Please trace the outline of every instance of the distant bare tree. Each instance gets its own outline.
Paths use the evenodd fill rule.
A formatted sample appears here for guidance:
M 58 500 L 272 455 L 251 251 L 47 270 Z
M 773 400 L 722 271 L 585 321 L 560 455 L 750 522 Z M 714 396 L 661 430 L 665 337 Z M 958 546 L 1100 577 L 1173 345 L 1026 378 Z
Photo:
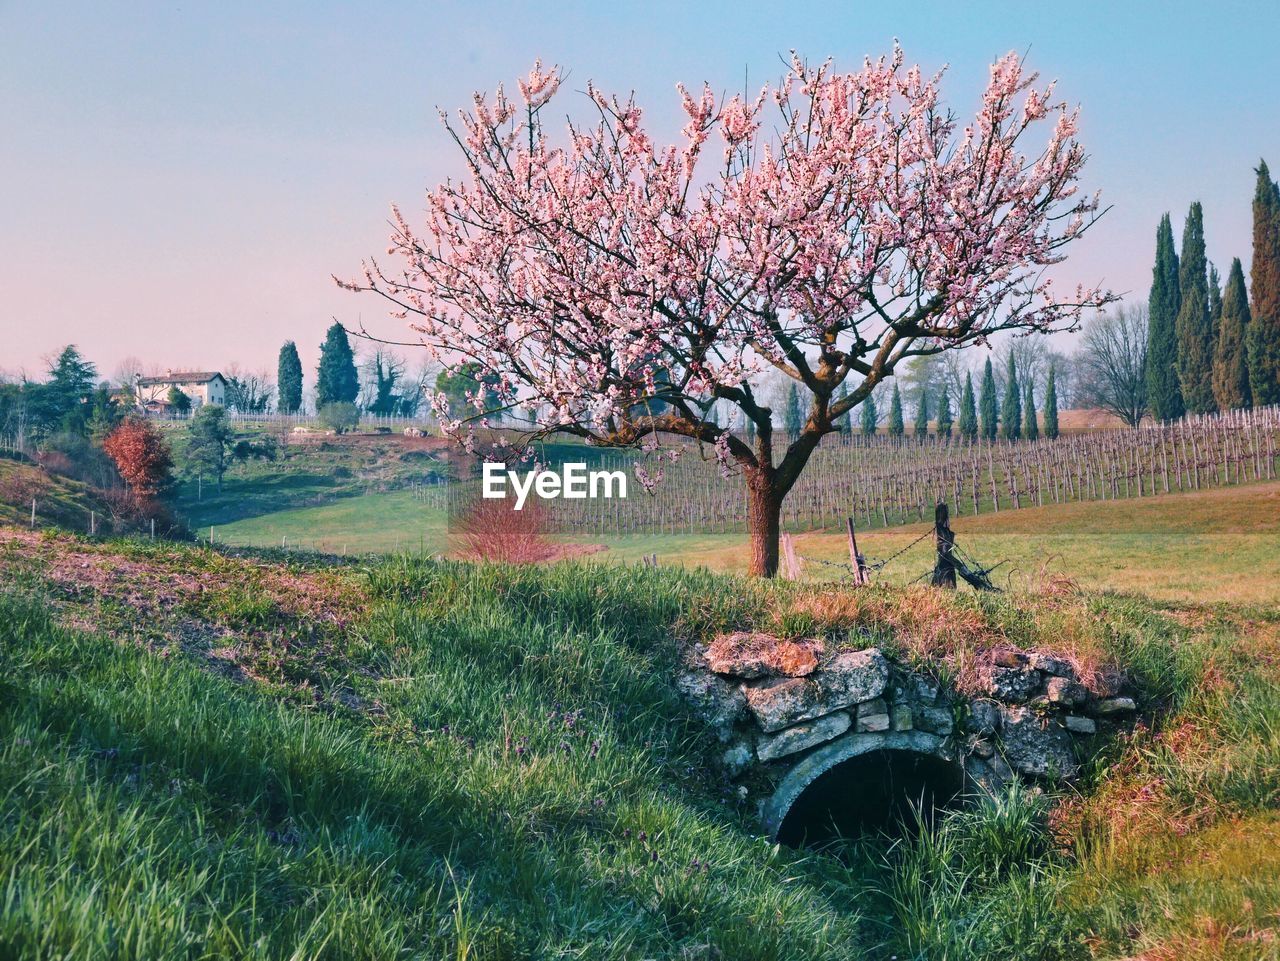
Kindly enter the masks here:
M 1079 393 L 1085 402 L 1114 414 L 1131 427 L 1137 427 L 1148 411 L 1148 403 L 1145 373 L 1148 337 L 1148 308 L 1142 304 L 1126 304 L 1098 316 L 1085 327 L 1078 356 Z
M 111 379 L 115 386 L 132 388 L 137 378 L 142 375 L 144 367 L 143 362 L 135 356 L 131 355 L 122 359 L 116 366 Z
M 274 383 L 266 370 L 248 371 L 233 363 L 226 368 L 227 388 L 227 405 L 242 413 L 263 413 L 268 409 L 274 392 Z

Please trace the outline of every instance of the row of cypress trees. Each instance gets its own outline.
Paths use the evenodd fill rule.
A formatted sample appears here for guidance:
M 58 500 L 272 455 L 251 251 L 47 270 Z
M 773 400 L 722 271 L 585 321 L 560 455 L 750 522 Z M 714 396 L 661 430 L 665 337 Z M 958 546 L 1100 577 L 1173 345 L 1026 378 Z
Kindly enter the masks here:
M 1263 160 L 1259 165 L 1253 207 L 1253 256 L 1251 268 L 1252 292 L 1247 290 L 1240 258 L 1233 258 L 1224 289 L 1217 270 L 1206 259 L 1202 204 L 1192 203 L 1184 225 L 1180 255 L 1175 249 L 1170 216 L 1164 215 L 1157 230 L 1156 256 L 1149 302 L 1149 333 L 1146 377 L 1152 416 L 1163 422 L 1185 415 L 1280 403 L 1280 189 Z
M 916 410 L 914 434 L 921 437 L 928 435 L 930 420 L 936 418 L 936 434 L 950 438 L 954 430 L 963 438 L 971 441 L 981 436 L 991 440 L 1001 437 L 1011 441 L 1022 439 L 1035 440 L 1040 437 L 1042 428 L 1031 383 L 1020 384 L 1014 357 L 1010 353 L 1006 378 L 1005 398 L 1002 405 L 996 401 L 997 390 L 991 360 L 986 361 L 979 394 L 976 400 L 971 373 L 967 372 L 959 407 L 958 422 L 954 421 L 949 388 L 944 385 L 938 393 L 936 412 L 931 406 L 927 391 L 922 394 Z M 1051 366 L 1044 395 L 1043 434 L 1051 440 L 1059 436 L 1058 410 L 1055 369 Z M 890 436 L 903 436 L 905 432 L 901 394 L 896 382 L 892 391 L 886 431 Z M 864 435 L 875 435 L 878 430 L 879 413 L 873 395 L 860 404 L 860 428 Z

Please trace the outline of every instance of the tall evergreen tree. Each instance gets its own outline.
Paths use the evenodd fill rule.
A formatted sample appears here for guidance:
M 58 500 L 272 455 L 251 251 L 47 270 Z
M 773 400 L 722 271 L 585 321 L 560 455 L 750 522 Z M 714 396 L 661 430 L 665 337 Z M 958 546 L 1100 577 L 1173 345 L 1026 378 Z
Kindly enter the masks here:
M 1175 251 L 1170 219 L 1167 213 L 1161 220 L 1157 233 L 1156 259 L 1153 269 L 1153 282 L 1149 297 L 1149 316 L 1147 362 L 1147 388 L 1150 407 L 1157 422 L 1179 419 L 1185 411 L 1177 371 L 1177 347 L 1176 324 L 1181 305 L 1178 258 Z
M 844 435 L 850 434 L 852 429 L 852 416 L 851 412 L 847 412 L 836 420 L 840 433 Z M 848 390 L 847 385 L 842 384 L 835 399 L 838 401 L 842 401 L 848 398 Z
M 279 352 L 277 373 L 278 411 L 284 414 L 294 414 L 302 407 L 303 375 L 301 362 L 295 343 L 290 339 L 284 343 Z
M 1008 357 L 1005 393 L 1002 409 L 1001 425 L 1003 437 L 1008 440 L 1015 441 L 1019 439 L 1021 432 L 1022 406 L 1020 386 L 1017 377 L 1016 365 L 1014 355 L 1011 350 Z
M 785 397 L 784 418 L 784 428 L 791 439 L 798 437 L 803 427 L 803 415 L 798 388 L 793 380 L 788 385 Z
M 1179 267 L 1179 284 L 1181 302 L 1175 325 L 1177 340 L 1177 371 L 1184 405 L 1187 411 L 1194 414 L 1208 413 L 1216 409 L 1212 387 L 1213 334 L 1207 274 L 1202 207 L 1198 201 L 1192 203 L 1185 223 Z
M 952 433 L 953 425 L 952 413 L 948 387 L 944 384 L 941 390 L 938 405 L 938 410 L 936 420 L 936 431 L 939 437 L 950 438 Z
M 999 412 L 997 404 L 995 384 L 991 360 L 987 358 L 985 365 L 980 395 L 980 429 L 983 436 L 989 440 L 993 440 L 997 437 Z
M 1022 433 L 1024 438 L 1030 441 L 1036 441 L 1039 437 L 1038 417 L 1034 401 L 1033 384 L 1028 380 L 1025 389 L 1023 408 L 1023 424 Z
M 916 411 L 914 425 L 914 436 L 918 439 L 922 439 L 928 435 L 930 415 L 927 390 L 922 389 Z
M 354 403 L 359 394 L 359 381 L 353 353 L 346 331 L 336 321 L 328 330 L 322 346 L 316 386 L 316 402 L 318 408 L 331 403 Z
M 958 428 L 960 436 L 971 442 L 976 439 L 978 432 L 978 423 L 971 372 L 966 371 L 965 384 L 961 402 Z
M 898 386 L 895 382 L 892 397 L 888 425 L 888 433 L 895 437 L 903 437 L 905 430 L 901 398 Z
M 1213 386 L 1215 398 L 1219 408 L 1223 410 L 1246 408 L 1252 404 L 1246 346 L 1250 323 L 1250 312 L 1241 261 L 1236 257 L 1232 262 L 1222 300 L 1214 360 Z
M 1280 187 L 1271 178 L 1264 160 L 1256 171 L 1258 176 L 1253 208 L 1253 256 L 1251 268 L 1251 316 L 1247 339 L 1249 376 L 1252 401 L 1256 406 L 1280 403 Z
M 860 425 L 862 434 L 869 437 L 876 434 L 878 425 L 878 413 L 873 393 L 869 394 L 860 406 Z
M 1044 398 L 1044 433 L 1047 439 L 1056 439 L 1059 435 L 1059 429 L 1058 406 L 1056 390 L 1056 366 L 1051 364 L 1048 376 Z

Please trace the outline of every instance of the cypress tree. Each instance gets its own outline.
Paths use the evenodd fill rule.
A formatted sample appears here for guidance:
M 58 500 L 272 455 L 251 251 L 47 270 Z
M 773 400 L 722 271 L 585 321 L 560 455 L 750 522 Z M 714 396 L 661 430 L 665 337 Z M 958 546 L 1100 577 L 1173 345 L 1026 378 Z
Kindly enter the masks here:
M 1059 435 L 1058 408 L 1056 393 L 1056 373 L 1055 366 L 1051 364 L 1049 372 L 1044 399 L 1044 433 L 1047 439 L 1057 439 Z
M 316 394 L 317 408 L 333 403 L 354 403 L 359 394 L 359 383 L 354 357 L 346 332 L 336 321 L 328 330 L 321 348 L 321 356 L 317 373 Z
M 866 436 L 874 436 L 877 431 L 878 414 L 874 396 L 869 394 L 861 405 L 860 414 L 861 433 Z
M 895 382 L 892 396 L 888 427 L 888 433 L 892 436 L 901 438 L 904 434 L 904 425 L 901 398 L 898 386 Z
M 785 398 L 784 415 L 784 427 L 789 437 L 793 440 L 799 436 L 803 426 L 803 417 L 799 393 L 796 383 L 793 381 L 789 383 Z
M 1030 441 L 1038 440 L 1039 430 L 1037 412 L 1035 407 L 1032 382 L 1027 382 L 1023 407 L 1024 420 L 1023 425 L 1023 437 Z
M 1185 223 L 1179 269 L 1179 284 L 1181 302 L 1176 321 L 1178 379 L 1186 411 L 1195 414 L 1209 413 L 1216 409 L 1212 388 L 1213 334 L 1207 277 L 1202 207 L 1198 201 L 1192 203 Z
M 945 384 L 941 391 L 938 408 L 936 430 L 938 436 L 950 439 L 952 432 L 953 424 L 951 407 L 948 388 Z
M 927 389 L 922 387 L 919 401 L 917 407 L 914 425 L 914 435 L 918 440 L 927 436 L 930 417 Z
M 1229 272 L 1221 306 L 1218 337 L 1215 349 L 1213 383 L 1215 399 L 1220 409 L 1225 410 L 1251 407 L 1251 395 L 1246 345 L 1250 322 L 1250 312 L 1241 261 L 1234 257 Z
M 1177 374 L 1177 349 L 1176 322 L 1181 306 L 1178 259 L 1175 250 L 1170 219 L 1167 213 L 1161 220 L 1157 233 L 1156 261 L 1153 270 L 1153 282 L 1149 297 L 1149 318 L 1147 364 L 1147 382 L 1149 402 L 1156 421 L 1177 420 L 1185 411 Z
M 851 412 L 846 412 L 837 419 L 837 425 L 841 434 L 847 434 L 851 433 Z M 846 385 L 842 384 L 836 398 L 837 402 L 844 401 L 848 396 L 848 390 Z
M 1007 440 L 1016 441 L 1020 438 L 1022 413 L 1020 386 L 1018 382 L 1014 356 L 1011 350 L 1008 357 L 1005 393 L 1001 417 L 1002 434 Z
M 1280 403 L 1280 188 L 1271 178 L 1264 160 L 1257 170 L 1258 177 L 1253 207 L 1253 256 L 1251 270 L 1251 316 L 1247 338 L 1249 378 L 1253 405 L 1266 405 Z
M 964 389 L 961 402 L 958 428 L 961 436 L 966 440 L 971 442 L 976 439 L 978 432 L 978 422 L 971 373 L 967 371 Z
M 991 360 L 987 358 L 985 365 L 980 396 L 980 415 L 981 433 L 989 440 L 994 440 L 997 435 L 999 414 L 996 397 L 996 391 Z
M 293 414 L 299 410 L 302 402 L 303 374 L 299 355 L 295 343 L 291 340 L 285 342 L 279 353 L 277 374 L 278 412 L 285 414 Z

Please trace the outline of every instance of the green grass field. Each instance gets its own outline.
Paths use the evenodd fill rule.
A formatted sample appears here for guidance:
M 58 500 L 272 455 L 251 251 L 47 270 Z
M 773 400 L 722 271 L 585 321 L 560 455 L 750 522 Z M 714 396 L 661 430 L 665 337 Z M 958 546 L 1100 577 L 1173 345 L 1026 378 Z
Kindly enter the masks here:
M 400 556 L 361 566 L 129 541 L 89 542 L 4 529 L 0 541 L 0 956 L 18 958 L 402 958 L 1065 959 L 1274 957 L 1280 904 L 1280 682 L 1280 617 L 1103 595 L 941 595 L 878 587 L 842 608 L 823 585 L 764 584 L 706 572 L 591 565 L 494 568 Z M 960 811 L 913 840 L 865 838 L 823 855 L 777 849 L 753 831 L 752 798 L 739 799 L 711 762 L 717 747 L 691 718 L 669 683 L 680 641 L 706 637 L 729 626 L 810 633 L 852 629 L 868 616 L 909 627 L 923 602 L 973 631 L 973 643 L 1087 647 L 1133 672 L 1147 722 L 1098 759 L 1078 792 L 1014 793 L 999 804 Z

